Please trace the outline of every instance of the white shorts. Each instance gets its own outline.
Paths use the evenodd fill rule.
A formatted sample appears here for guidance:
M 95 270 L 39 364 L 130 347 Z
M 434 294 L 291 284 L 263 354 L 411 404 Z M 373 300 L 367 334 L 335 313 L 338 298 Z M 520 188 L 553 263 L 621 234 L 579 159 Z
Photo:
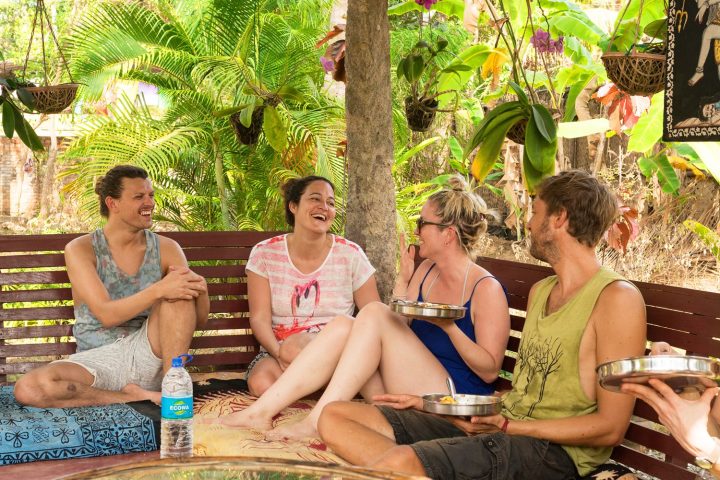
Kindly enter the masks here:
M 86 369 L 94 378 L 92 386 L 102 390 L 119 391 L 128 384 L 135 384 L 146 390 L 160 391 L 163 376 L 162 367 L 162 359 L 156 357 L 152 350 L 147 334 L 148 321 L 146 319 L 141 328 L 127 336 L 120 338 L 111 344 L 73 354 L 66 359 L 56 361 L 51 363 L 67 362 L 79 365 Z

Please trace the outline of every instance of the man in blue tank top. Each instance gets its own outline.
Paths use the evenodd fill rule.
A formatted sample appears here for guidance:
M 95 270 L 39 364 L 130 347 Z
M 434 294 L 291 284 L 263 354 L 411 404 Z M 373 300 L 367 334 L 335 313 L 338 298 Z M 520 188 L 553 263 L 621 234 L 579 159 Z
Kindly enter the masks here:
M 571 480 L 588 475 L 609 458 L 612 447 L 622 441 L 633 410 L 632 397 L 602 389 L 598 384 L 595 369 L 598 364 L 644 353 L 646 325 L 644 301 L 638 290 L 619 275 L 601 265 L 595 254 L 596 246 L 617 215 L 617 201 L 609 190 L 588 173 L 570 170 L 544 180 L 533 203 L 533 216 L 529 223 L 531 255 L 550 264 L 556 274 L 538 282 L 530 289 L 527 311 L 513 376 L 512 390 L 504 395 L 502 414 L 468 419 L 439 416 L 422 412 L 423 398 L 406 395 L 378 395 L 373 400 L 383 403 L 378 407 L 354 402 L 336 402 L 325 406 L 318 424 L 320 436 L 338 455 L 352 463 L 438 479 L 479 478 L 493 480 Z
M 155 203 L 153 187 L 146 171 L 135 166 L 121 165 L 113 168 L 97 182 L 96 187 L 100 202 L 100 212 L 108 221 L 103 228 L 73 240 L 65 247 L 65 258 L 72 291 L 76 322 L 73 331 L 77 344 L 77 352 L 66 359 L 53 362 L 22 376 L 15 385 L 15 396 L 19 403 L 39 407 L 75 407 L 145 400 L 160 401 L 160 387 L 164 373 L 170 368 L 172 358 L 187 351 L 195 329 L 206 323 L 209 311 L 209 299 L 205 279 L 190 270 L 182 249 L 175 241 L 150 231 Z

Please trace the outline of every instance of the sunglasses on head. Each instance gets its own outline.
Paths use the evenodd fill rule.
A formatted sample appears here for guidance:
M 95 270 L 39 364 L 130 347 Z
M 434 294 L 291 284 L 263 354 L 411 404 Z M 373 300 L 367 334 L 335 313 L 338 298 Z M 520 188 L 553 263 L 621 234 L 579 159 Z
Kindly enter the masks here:
M 444 228 L 450 227 L 452 225 L 442 223 L 434 222 L 426 220 L 421 217 L 418 217 L 416 225 L 417 225 L 417 229 L 418 233 L 425 225 L 432 225 Z

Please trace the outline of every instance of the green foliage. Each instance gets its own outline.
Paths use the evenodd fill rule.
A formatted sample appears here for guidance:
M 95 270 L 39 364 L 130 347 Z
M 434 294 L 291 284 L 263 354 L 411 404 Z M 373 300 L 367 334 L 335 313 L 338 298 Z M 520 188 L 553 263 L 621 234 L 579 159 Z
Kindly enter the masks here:
M 448 41 L 443 37 L 438 37 L 433 47 L 423 40 L 418 41 L 408 54 L 400 60 L 397 66 L 397 77 L 406 80 L 409 84 L 414 98 L 421 99 L 435 99 L 441 92 L 437 90 L 442 76 L 456 75 L 460 80 L 459 73 L 472 71 L 471 67 L 463 63 L 459 58 L 444 67 L 440 67 L 438 55 L 442 53 L 448 46 Z
M 540 104 L 532 104 L 519 85 L 509 82 L 518 98 L 517 100 L 503 103 L 489 112 L 475 131 L 470 141 L 465 148 L 466 159 L 477 148 L 472 164 L 472 174 L 480 182 L 484 181 L 498 159 L 508 131 L 515 125 L 521 122 L 525 122 L 525 146 L 522 167 L 524 183 L 529 192 L 533 193 L 536 185 L 545 177 L 554 174 L 554 160 L 557 147 L 557 130 L 554 120 L 546 107 Z
M 29 148 L 34 151 L 40 151 L 44 150 L 44 146 L 34 130 L 24 117 L 21 111 L 18 107 L 6 93 L 4 89 L 7 88 L 7 80 L 0 77 L 0 85 L 2 85 L 3 93 L 0 97 L 0 104 L 2 108 L 0 111 L 2 115 L 2 126 L 5 136 L 12 139 L 16 132 L 22 142 Z
M 662 134 L 663 108 L 664 104 L 664 92 L 659 92 L 652 97 L 650 110 L 638 120 L 637 124 L 633 127 L 628 144 L 628 151 L 632 151 L 644 154 L 648 152 L 660 141 Z
M 638 159 L 638 166 L 643 175 L 649 180 L 655 175 L 657 175 L 658 181 L 663 191 L 676 196 L 679 195 L 680 181 L 675 171 L 668 158 L 663 152 L 657 155 L 646 157 L 642 157 Z
M 720 261 L 720 235 L 708 227 L 694 220 L 688 219 L 683 222 L 683 225 L 698 236 L 703 243 L 709 248 L 712 254 L 719 263 Z
M 115 164 L 132 163 L 147 168 L 156 183 L 159 219 L 169 221 L 184 229 L 285 229 L 279 185 L 288 178 L 313 173 L 326 174 L 339 188 L 336 194 L 342 207 L 344 164 L 336 152 L 344 131 L 342 108 L 320 91 L 324 78 L 314 43 L 322 36 L 331 2 L 327 0 L 303 0 L 296 2 L 281 0 L 214 0 L 183 2 L 117 2 L 106 0 L 93 5 L 81 18 L 71 39 L 75 75 L 88 86 L 83 93 L 86 99 L 96 97 L 107 82 L 116 79 L 140 81 L 156 85 L 169 106 L 160 117 L 154 116 L 141 102 L 125 99 L 112 108 L 111 117 L 90 120 L 64 157 L 70 163 L 68 192 L 82 199 L 85 216 L 97 222 L 93 179 Z M 255 105 L 265 108 L 263 132 L 257 145 L 241 145 L 235 137 L 228 115 L 239 111 L 245 125 Z

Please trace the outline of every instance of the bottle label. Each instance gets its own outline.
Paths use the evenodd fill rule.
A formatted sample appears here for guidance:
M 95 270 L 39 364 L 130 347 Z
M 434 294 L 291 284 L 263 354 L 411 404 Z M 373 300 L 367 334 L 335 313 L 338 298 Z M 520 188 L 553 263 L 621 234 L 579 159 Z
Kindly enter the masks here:
M 171 420 L 184 419 L 191 419 L 193 416 L 193 398 L 191 397 L 162 397 L 161 406 L 161 414 L 162 418 Z

